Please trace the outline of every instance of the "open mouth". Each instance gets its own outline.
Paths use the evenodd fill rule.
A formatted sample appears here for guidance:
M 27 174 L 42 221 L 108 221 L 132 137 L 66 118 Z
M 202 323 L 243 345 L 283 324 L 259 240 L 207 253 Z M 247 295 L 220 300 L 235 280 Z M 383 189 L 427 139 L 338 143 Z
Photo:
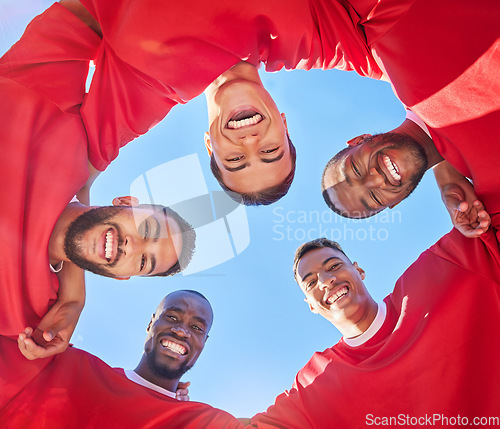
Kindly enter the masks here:
M 400 172 L 398 166 L 385 154 L 381 156 L 381 160 L 388 179 L 391 184 L 398 187 L 401 183 L 401 177 Z
M 172 352 L 181 356 L 183 356 L 187 354 L 187 348 L 180 344 L 179 344 L 167 339 L 163 339 L 160 341 L 160 345 L 164 348 Z
M 110 262 L 114 259 L 114 255 L 116 255 L 115 248 L 118 245 L 115 245 L 117 241 L 116 232 L 111 228 L 106 231 L 104 239 L 104 256 L 107 261 Z
M 348 294 L 349 290 L 348 286 L 344 286 L 336 292 L 330 295 L 325 301 L 327 305 L 331 305 L 335 303 Z
M 230 118 L 226 125 L 226 128 L 231 129 L 240 129 L 244 127 L 251 126 L 255 125 L 261 122 L 264 118 L 264 116 L 258 112 L 253 110 L 244 110 L 237 113 Z

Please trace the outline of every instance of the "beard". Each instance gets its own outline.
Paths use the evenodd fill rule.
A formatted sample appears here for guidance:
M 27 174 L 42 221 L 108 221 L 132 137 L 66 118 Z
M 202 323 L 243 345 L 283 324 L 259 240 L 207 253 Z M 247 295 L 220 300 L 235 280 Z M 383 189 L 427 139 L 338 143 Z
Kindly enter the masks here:
M 111 221 L 124 207 L 110 207 L 98 207 L 85 212 L 73 221 L 70 225 L 65 236 L 64 243 L 64 250 L 69 260 L 84 270 L 92 272 L 98 275 L 109 277 L 115 276 L 107 270 L 113 268 L 119 260 L 123 252 L 121 249 L 123 242 L 119 226 Z M 118 252 L 117 256 L 113 262 L 108 264 L 100 264 L 89 261 L 82 255 L 83 243 L 83 238 L 84 234 L 99 225 L 106 225 L 114 227 L 117 231 L 118 243 Z
M 186 362 L 182 363 L 177 369 L 169 368 L 166 363 L 162 364 L 158 363 L 156 358 L 157 356 L 156 349 L 153 349 L 153 351 L 149 353 L 145 353 L 146 362 L 148 366 L 152 373 L 162 378 L 169 380 L 179 380 L 185 373 L 191 369 L 193 365 L 190 365 Z

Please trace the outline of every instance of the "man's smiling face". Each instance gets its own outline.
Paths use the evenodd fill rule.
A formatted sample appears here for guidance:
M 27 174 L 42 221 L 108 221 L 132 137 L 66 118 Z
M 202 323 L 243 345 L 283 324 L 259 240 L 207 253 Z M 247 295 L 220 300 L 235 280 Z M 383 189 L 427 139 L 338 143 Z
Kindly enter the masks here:
M 84 213 L 71 224 L 65 236 L 65 251 L 69 259 L 83 269 L 88 270 L 100 275 L 119 278 L 127 278 L 131 276 L 140 275 L 148 276 L 163 273 L 172 267 L 177 261 L 182 249 L 183 241 L 179 224 L 166 211 L 151 207 L 98 207 Z
M 184 291 L 178 291 L 170 294 L 163 300 L 150 323 L 144 351 L 148 365 L 153 374 L 161 378 L 178 379 L 194 365 L 204 347 L 213 319 L 212 309 L 208 301 L 195 293 Z
M 326 201 L 331 203 L 337 210 L 348 217 L 355 218 L 365 218 L 377 213 L 385 208 L 394 206 L 405 198 L 415 189 L 427 168 L 427 160 L 423 148 L 412 138 L 402 134 L 386 133 L 387 134 L 367 137 L 356 145 L 345 149 L 330 161 L 324 171 L 322 182 L 323 193 Z
M 298 262 L 296 276 L 298 284 L 306 297 L 306 301 L 313 312 L 321 315 L 334 323 L 341 320 L 350 320 L 358 314 L 366 313 L 371 298 L 363 284 L 364 272 L 356 263 L 351 263 L 347 257 L 340 251 L 329 247 L 323 247 L 306 252 Z
M 292 163 L 285 116 L 281 114 L 270 95 L 261 85 L 243 80 L 233 80 L 220 87 L 214 99 L 209 101 L 209 131 L 205 135 L 205 142 L 209 155 L 214 157 L 217 166 L 220 171 L 224 184 L 232 190 L 239 193 L 255 193 L 282 183 L 292 170 Z

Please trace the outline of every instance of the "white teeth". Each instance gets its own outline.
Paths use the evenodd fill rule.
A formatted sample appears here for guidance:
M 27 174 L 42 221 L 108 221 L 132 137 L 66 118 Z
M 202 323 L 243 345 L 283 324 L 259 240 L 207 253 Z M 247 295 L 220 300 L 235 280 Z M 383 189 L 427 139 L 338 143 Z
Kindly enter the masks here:
M 401 177 L 398 173 L 396 166 L 395 166 L 387 155 L 383 155 L 383 161 L 388 170 L 393 178 L 398 181 L 402 180 L 401 179 Z
M 262 116 L 261 115 L 257 113 L 257 114 L 251 117 L 252 118 L 247 118 L 239 120 L 232 120 L 228 122 L 228 128 L 233 129 L 237 129 L 241 128 L 245 126 L 254 125 L 258 123 L 262 120 Z
M 326 301 L 327 304 L 330 305 L 335 302 L 340 298 L 343 296 L 347 295 L 348 291 L 348 287 L 344 287 L 341 289 L 336 293 L 329 297 Z
M 112 255 L 113 251 L 113 235 L 111 231 L 108 231 L 106 234 L 105 247 L 105 257 L 106 259 L 110 259 Z
M 162 339 L 160 343 L 162 346 L 180 355 L 184 355 L 187 351 L 185 347 L 181 345 L 165 339 Z

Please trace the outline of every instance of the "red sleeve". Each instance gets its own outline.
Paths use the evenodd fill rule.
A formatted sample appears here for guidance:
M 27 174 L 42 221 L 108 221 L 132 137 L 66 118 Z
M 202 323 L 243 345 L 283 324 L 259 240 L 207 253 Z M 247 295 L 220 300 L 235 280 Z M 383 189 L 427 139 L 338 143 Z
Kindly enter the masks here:
M 110 47 L 104 42 L 96 62 L 96 68 L 89 91 L 82 106 L 81 113 L 89 139 L 88 157 L 93 166 L 99 170 L 104 170 L 118 155 L 120 148 L 139 136 L 145 133 L 163 119 L 168 113 L 180 100 L 170 88 L 151 78 L 117 58 Z
M 0 427 L 12 429 L 35 426 L 41 428 L 54 429 L 103 427 L 104 428 L 158 428 L 181 429 L 220 428 L 237 429 L 243 426 L 229 414 L 201 403 L 178 401 L 128 380 L 121 369 L 113 369 L 96 357 L 78 349 L 72 348 L 52 358 L 29 361 L 23 358 L 18 351 L 16 341 L 0 337 L 0 348 L 3 354 L 0 363 Z
M 471 239 L 465 237 L 454 228 L 450 233 L 446 235 L 428 250 L 437 256 L 453 263 L 479 276 L 483 276 L 488 279 L 500 284 L 500 248 L 497 236 L 498 231 L 491 226 L 489 230 L 478 238 Z
M 0 115 L 2 122 L 0 129 L 1 152 L 0 169 L 0 182 L 6 184 L 1 195 L 8 203 L 8 209 L 0 213 L 0 313 L 0 334 L 17 336 L 26 326 L 36 326 L 49 307 L 51 301 L 57 297 L 58 284 L 56 276 L 49 272 L 48 244 L 51 232 L 58 218 L 70 200 L 87 181 L 87 137 L 78 110 L 84 96 L 85 81 L 89 62 L 96 54 L 100 39 L 76 17 L 57 3 L 31 22 L 22 38 L 0 60 Z

